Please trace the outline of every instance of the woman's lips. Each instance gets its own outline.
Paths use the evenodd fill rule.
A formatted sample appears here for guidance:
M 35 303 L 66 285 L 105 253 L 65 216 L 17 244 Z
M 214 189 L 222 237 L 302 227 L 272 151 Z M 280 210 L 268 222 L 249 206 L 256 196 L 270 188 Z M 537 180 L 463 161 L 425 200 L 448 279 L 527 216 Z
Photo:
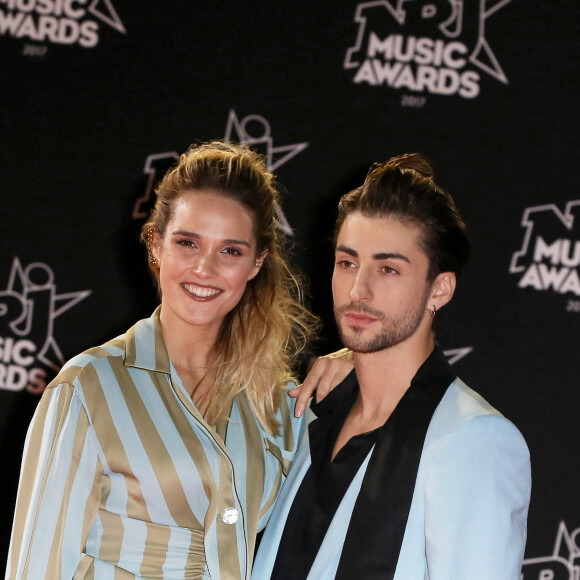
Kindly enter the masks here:
M 189 295 L 193 297 L 197 300 L 205 301 L 210 300 L 216 297 L 223 292 L 218 288 L 196 285 L 198 284 L 184 283 L 182 285 Z

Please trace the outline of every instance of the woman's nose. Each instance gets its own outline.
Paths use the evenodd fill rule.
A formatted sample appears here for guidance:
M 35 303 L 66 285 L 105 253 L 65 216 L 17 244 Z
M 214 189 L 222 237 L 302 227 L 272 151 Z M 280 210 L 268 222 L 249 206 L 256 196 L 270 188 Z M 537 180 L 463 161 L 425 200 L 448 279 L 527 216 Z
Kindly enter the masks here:
M 193 271 L 197 274 L 203 276 L 210 276 L 214 274 L 215 270 L 215 258 L 211 254 L 207 253 L 198 254 L 194 260 L 192 266 Z

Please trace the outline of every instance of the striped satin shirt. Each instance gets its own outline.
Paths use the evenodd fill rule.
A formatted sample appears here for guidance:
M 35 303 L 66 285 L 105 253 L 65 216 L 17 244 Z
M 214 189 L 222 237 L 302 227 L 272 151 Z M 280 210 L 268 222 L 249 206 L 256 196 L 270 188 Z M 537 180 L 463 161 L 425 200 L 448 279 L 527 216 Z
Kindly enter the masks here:
M 69 361 L 44 392 L 27 435 L 6 579 L 76 579 L 120 580 L 138 578 L 237 580 L 249 578 L 256 533 L 265 526 L 304 428 L 303 420 L 293 417 L 293 399 L 284 396 L 278 414 L 280 435 L 267 434 L 254 416 L 244 392 L 235 398 L 229 417 L 213 430 L 198 412 L 169 359 L 161 334 L 158 309 L 151 318 L 139 321 L 127 333 L 99 347 L 88 350 Z

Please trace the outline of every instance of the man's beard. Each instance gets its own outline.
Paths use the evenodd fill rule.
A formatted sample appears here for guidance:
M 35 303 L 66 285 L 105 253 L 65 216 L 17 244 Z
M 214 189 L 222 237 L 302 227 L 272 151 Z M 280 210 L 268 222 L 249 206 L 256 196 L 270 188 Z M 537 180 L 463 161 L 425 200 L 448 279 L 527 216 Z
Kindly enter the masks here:
M 428 287 L 418 305 L 401 315 L 388 317 L 381 311 L 373 308 L 363 303 L 356 304 L 352 303 L 334 309 L 337 326 L 343 344 L 353 352 L 362 353 L 371 353 L 381 351 L 397 345 L 406 340 L 413 335 L 419 326 L 425 313 L 429 297 Z M 341 327 L 340 319 L 342 313 L 348 312 L 367 314 L 377 319 L 382 328 L 373 336 L 369 338 L 363 338 L 364 329 L 358 327 L 349 327 L 347 331 Z

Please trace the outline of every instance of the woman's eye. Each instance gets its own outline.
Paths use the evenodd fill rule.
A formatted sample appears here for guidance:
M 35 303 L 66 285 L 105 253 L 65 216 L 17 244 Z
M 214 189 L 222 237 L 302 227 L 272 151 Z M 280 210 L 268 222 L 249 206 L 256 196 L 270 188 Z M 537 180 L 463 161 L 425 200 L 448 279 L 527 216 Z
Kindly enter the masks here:
M 222 250 L 222 254 L 223 253 L 229 256 L 238 256 L 242 255 L 241 251 L 238 248 L 234 247 L 227 247 Z
M 177 240 L 176 244 L 185 247 L 190 247 L 194 248 L 198 246 L 197 245 L 194 240 L 192 240 L 187 238 L 184 238 Z

